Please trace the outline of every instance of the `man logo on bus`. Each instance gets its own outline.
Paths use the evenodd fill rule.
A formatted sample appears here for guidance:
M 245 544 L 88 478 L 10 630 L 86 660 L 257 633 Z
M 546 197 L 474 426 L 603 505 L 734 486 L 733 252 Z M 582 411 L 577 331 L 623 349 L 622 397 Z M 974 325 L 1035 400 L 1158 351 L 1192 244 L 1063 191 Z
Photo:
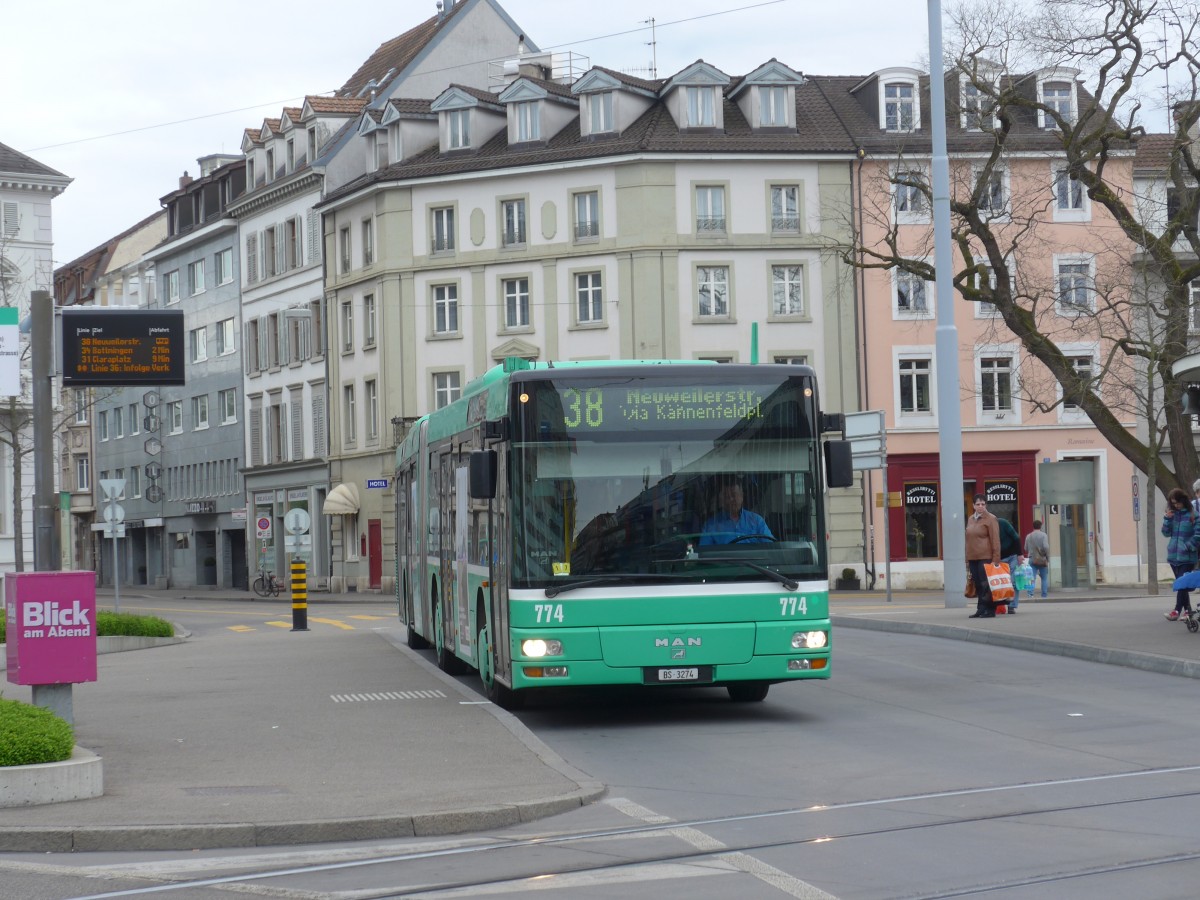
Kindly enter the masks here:
M 686 642 L 684 637 L 676 637 L 672 638 L 655 638 L 655 647 L 670 647 L 674 648 L 683 647 L 701 646 L 701 638 L 697 637 L 687 637 Z

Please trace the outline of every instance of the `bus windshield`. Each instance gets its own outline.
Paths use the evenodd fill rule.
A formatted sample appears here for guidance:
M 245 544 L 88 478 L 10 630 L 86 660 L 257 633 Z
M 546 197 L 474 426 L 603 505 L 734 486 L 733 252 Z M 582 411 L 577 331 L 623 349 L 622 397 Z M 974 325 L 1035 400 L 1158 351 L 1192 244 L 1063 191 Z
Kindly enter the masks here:
M 723 367 L 697 380 L 689 370 L 688 383 L 670 382 L 671 372 L 660 369 L 608 379 L 586 377 L 577 372 L 513 385 L 514 429 L 509 468 L 513 545 L 511 572 L 513 586 L 562 590 L 564 584 L 624 582 L 653 584 L 761 580 L 767 575 L 787 581 L 827 578 L 815 396 L 812 378 L 789 367 L 744 367 L 737 378 Z

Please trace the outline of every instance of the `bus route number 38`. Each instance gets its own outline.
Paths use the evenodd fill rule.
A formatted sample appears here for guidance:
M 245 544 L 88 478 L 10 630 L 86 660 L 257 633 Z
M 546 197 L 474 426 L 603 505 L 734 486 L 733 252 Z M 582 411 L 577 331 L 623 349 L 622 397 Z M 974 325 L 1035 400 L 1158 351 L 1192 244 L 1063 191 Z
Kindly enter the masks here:
M 781 605 L 781 618 L 793 617 L 798 615 L 802 616 L 807 615 L 807 598 L 803 595 L 798 597 L 794 596 L 786 597 L 780 597 L 779 601 Z

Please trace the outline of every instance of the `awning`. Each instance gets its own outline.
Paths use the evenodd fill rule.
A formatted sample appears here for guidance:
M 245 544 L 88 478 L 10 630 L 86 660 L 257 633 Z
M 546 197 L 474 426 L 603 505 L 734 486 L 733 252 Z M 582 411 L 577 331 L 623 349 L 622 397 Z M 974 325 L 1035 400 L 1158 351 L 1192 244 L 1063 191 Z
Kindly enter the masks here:
M 328 494 L 322 508 L 322 514 L 327 515 L 345 515 L 358 513 L 360 507 L 360 499 L 358 490 L 356 485 L 352 483 L 341 483 Z

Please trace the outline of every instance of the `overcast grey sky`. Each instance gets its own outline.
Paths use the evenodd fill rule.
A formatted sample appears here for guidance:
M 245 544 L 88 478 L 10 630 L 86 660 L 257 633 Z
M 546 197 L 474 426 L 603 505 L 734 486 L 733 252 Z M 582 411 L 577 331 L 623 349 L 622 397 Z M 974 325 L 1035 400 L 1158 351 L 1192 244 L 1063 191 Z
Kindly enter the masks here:
M 71 0 L 13 1 L 5 4 L 0 39 L 0 141 L 75 179 L 53 205 L 56 266 L 70 261 L 161 208 L 158 198 L 173 190 L 185 169 L 196 175 L 196 158 L 215 152 L 239 153 L 242 132 L 308 95 L 338 88 L 379 45 L 436 13 L 435 0 L 359 0 L 343 5 L 297 0 L 284 5 L 212 0 L 194 4 L 163 3 L 159 0 L 120 0 L 107 4 Z M 656 50 L 659 77 L 670 75 L 700 57 L 731 75 L 743 74 L 774 57 L 803 72 L 831 75 L 863 74 L 890 65 L 920 65 L 928 53 L 926 3 L 919 0 L 859 0 L 851 7 L 822 0 L 600 0 L 500 0 L 500 5 L 540 48 L 571 50 L 607 67 L 647 74 Z M 651 47 L 650 17 L 655 17 L 656 48 Z

